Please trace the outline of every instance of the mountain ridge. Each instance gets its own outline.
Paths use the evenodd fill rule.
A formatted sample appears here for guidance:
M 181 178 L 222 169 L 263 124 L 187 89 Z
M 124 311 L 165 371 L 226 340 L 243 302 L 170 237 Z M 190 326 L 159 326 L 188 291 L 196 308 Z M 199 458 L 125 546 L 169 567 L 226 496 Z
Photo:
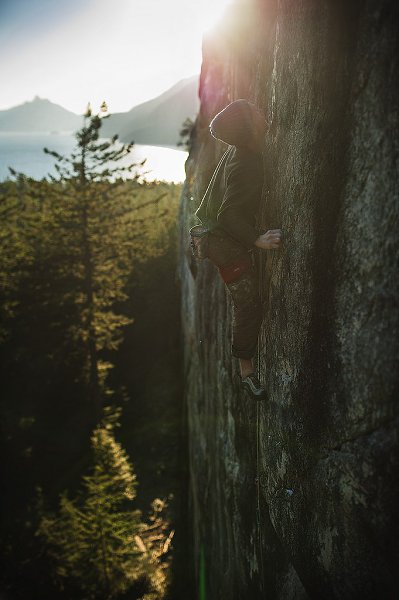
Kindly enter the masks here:
M 115 133 L 123 143 L 132 141 L 143 144 L 177 147 L 179 132 L 183 122 L 187 117 L 194 118 L 199 110 L 198 85 L 200 75 L 194 75 L 180 80 L 161 94 L 135 106 L 125 112 L 112 113 L 102 126 L 102 137 L 112 137 Z M 41 98 L 36 95 L 34 99 L 8 109 L 0 110 L 0 132 L 36 133 L 47 132 L 72 132 L 79 128 L 82 122 L 82 116 L 70 111 L 46 98 Z

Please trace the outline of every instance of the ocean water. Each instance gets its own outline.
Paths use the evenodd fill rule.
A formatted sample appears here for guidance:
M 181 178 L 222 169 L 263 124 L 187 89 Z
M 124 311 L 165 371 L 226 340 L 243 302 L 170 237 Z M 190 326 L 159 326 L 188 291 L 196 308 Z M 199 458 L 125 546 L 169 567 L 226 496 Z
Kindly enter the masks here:
M 72 134 L 62 133 L 53 134 L 49 133 L 10 133 L 0 132 L 0 181 L 10 177 L 9 166 L 36 179 L 41 179 L 49 174 L 56 175 L 54 167 L 55 159 L 44 153 L 43 148 L 46 147 L 59 153 L 67 155 L 71 152 L 75 145 L 75 140 Z M 185 177 L 184 163 L 187 158 L 187 152 L 158 146 L 144 145 L 135 144 L 129 158 L 124 159 L 126 164 L 133 162 L 140 162 L 146 157 L 146 164 L 140 168 L 140 173 L 147 172 L 144 176 L 148 181 L 156 179 L 166 181 L 183 182 Z

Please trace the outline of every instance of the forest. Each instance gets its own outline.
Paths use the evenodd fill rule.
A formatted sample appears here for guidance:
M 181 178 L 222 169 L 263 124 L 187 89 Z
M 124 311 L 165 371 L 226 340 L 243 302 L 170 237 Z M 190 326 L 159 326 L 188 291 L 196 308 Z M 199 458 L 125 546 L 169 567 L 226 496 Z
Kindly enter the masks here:
M 179 288 L 176 273 L 176 217 L 181 185 L 159 181 L 147 182 L 144 164 L 126 163 L 134 143 L 120 144 L 116 136 L 107 141 L 100 137 L 102 121 L 108 117 L 105 104 L 97 115 L 88 106 L 82 127 L 76 134 L 76 147 L 69 157 L 44 148 L 54 158 L 57 174 L 38 181 L 12 170 L 8 179 L 0 183 L 1 371 L 2 524 L 2 590 L 8 599 L 77 599 L 140 598 L 151 600 L 182 597 L 187 580 L 185 502 L 187 476 L 182 392 Z

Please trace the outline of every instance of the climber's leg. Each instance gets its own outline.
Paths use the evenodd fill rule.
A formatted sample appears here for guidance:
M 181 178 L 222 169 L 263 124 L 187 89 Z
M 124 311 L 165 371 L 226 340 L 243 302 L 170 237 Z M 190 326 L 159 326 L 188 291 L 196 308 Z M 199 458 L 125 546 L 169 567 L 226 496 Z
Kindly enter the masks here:
M 247 362 L 243 363 L 244 370 L 248 375 L 250 367 L 250 362 L 255 354 L 259 332 L 262 320 L 262 309 L 258 291 L 258 282 L 255 270 L 253 267 L 237 280 L 226 284 L 231 296 L 233 303 L 233 332 L 232 355 Z
M 231 294 L 233 302 L 233 335 L 232 354 L 240 360 L 241 382 L 242 386 L 252 398 L 263 401 L 266 397 L 266 390 L 255 374 L 253 367 L 252 358 L 254 356 L 258 339 L 259 331 L 262 320 L 262 313 L 261 304 L 258 295 L 258 284 L 255 270 L 252 268 L 238 279 L 237 281 L 228 283 L 227 286 Z
M 241 378 L 248 383 L 251 389 L 249 390 L 252 395 L 258 395 L 264 391 L 254 374 L 254 369 L 252 359 L 255 353 L 259 331 L 262 319 L 262 312 L 258 289 L 258 280 L 252 259 L 242 247 L 228 237 L 214 232 L 209 235 L 209 258 L 219 269 L 221 275 L 232 298 L 233 304 L 233 332 L 232 355 L 239 359 Z
M 262 309 L 258 293 L 258 282 L 254 268 L 252 268 L 236 281 L 227 284 L 233 300 L 233 335 L 232 354 L 239 359 L 241 375 L 241 385 L 251 397 L 257 400 L 263 400 L 267 398 L 266 390 L 256 375 L 253 368 L 252 357 L 254 356 L 258 340 L 259 331 L 262 320 Z

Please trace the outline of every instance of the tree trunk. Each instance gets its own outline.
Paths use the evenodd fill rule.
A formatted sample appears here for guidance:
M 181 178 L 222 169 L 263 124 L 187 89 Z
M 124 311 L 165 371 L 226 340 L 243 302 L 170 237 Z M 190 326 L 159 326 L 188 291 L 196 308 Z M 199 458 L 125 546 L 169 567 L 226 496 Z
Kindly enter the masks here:
M 85 325 L 87 340 L 86 344 L 87 350 L 89 397 L 90 402 L 93 407 L 95 423 L 99 422 L 102 406 L 99 379 L 97 345 L 94 322 L 94 310 L 93 273 L 92 253 L 89 236 L 89 227 L 87 210 L 87 198 L 83 193 L 83 253 L 84 275 L 84 286 L 86 297 L 86 305 L 87 315 Z

